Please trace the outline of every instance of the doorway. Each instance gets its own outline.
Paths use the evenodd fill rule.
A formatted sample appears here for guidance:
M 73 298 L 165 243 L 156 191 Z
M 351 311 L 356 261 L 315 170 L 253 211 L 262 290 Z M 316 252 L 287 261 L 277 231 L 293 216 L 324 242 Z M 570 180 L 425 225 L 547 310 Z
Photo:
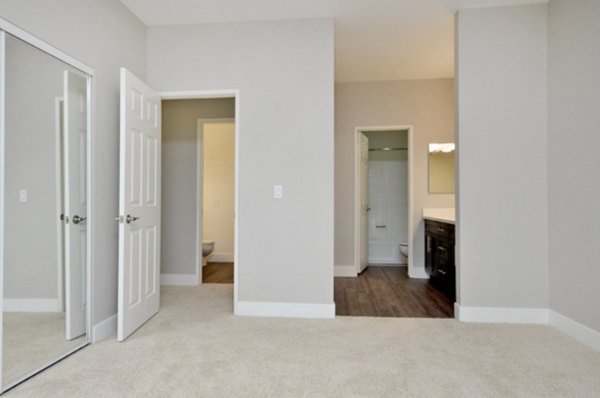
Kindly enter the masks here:
M 412 194 L 412 126 L 374 126 L 370 127 L 356 127 L 355 132 L 355 268 L 357 275 L 365 270 L 369 262 L 369 252 L 372 260 L 393 264 L 403 262 L 407 265 L 410 276 L 412 265 L 412 259 L 410 255 L 412 244 Z M 380 205 L 374 210 L 370 203 L 369 192 L 369 167 L 370 159 L 373 166 L 371 172 L 377 167 L 376 184 L 370 185 L 381 185 L 386 192 L 381 192 L 377 199 Z M 377 250 L 369 250 L 369 236 L 378 238 L 372 242 L 377 244 Z M 393 219 L 389 231 L 384 219 L 389 212 Z M 406 244 L 408 257 L 400 254 L 400 244 Z M 405 177 L 399 178 L 393 177 L 399 173 L 404 173 Z M 394 187 L 385 184 L 392 180 Z M 391 205 L 395 202 L 395 213 Z M 375 191 L 377 187 L 370 187 Z M 390 236 L 393 232 L 394 238 Z
M 176 286 L 197 286 L 203 283 L 203 241 L 210 240 L 216 242 L 213 251 L 206 260 L 227 261 L 232 269 L 233 279 L 228 282 L 233 283 L 234 311 L 237 303 L 237 220 L 235 216 L 238 205 L 238 148 L 239 126 L 235 119 L 239 105 L 237 91 L 230 92 L 215 92 L 163 93 L 163 228 L 161 285 Z M 226 205 L 222 199 L 209 201 L 203 205 L 204 200 L 203 171 L 205 149 L 203 145 L 203 139 L 208 127 L 213 128 L 230 124 L 230 139 L 232 146 L 229 158 L 231 183 Z M 228 235 L 228 245 L 222 239 L 213 235 L 214 231 L 205 231 L 203 211 L 211 207 L 223 210 L 227 207 L 231 207 L 229 214 L 230 228 L 224 234 Z
M 197 179 L 198 183 L 197 202 L 197 236 L 201 238 L 197 247 L 196 259 L 198 264 L 200 283 L 211 283 L 232 284 L 234 277 L 234 229 L 235 133 L 235 118 L 221 118 L 219 119 L 198 119 L 198 129 L 197 134 L 198 152 Z

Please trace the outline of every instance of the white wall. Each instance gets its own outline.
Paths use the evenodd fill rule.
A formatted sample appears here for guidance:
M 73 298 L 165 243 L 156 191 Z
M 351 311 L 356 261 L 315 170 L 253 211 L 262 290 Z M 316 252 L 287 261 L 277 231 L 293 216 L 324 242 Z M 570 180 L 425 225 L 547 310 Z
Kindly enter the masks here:
M 600 315 L 598 303 L 600 303 L 600 270 L 598 252 L 600 245 L 600 208 L 598 204 L 600 189 L 598 174 L 600 167 L 600 135 L 599 131 L 600 121 L 600 47 L 598 43 L 600 36 L 600 3 L 596 0 L 553 0 L 549 6 L 549 107 L 548 168 L 550 292 L 550 309 L 600 332 Z
M 189 26 L 154 27 L 148 28 L 148 75 L 150 85 L 159 91 L 213 89 L 239 89 L 239 113 L 235 117 L 239 127 L 239 199 L 239 261 L 238 268 L 239 300 L 250 302 L 282 302 L 322 304 L 333 307 L 333 22 L 329 20 L 295 20 L 287 21 L 197 25 Z M 273 200 L 273 184 L 283 184 L 284 200 Z
M 94 287 L 95 295 L 92 322 L 97 323 L 115 314 L 117 309 L 117 226 L 114 219 L 118 212 L 118 180 L 119 82 L 119 67 L 126 66 L 142 79 L 146 76 L 146 27 L 117 0 L 74 1 L 70 0 L 41 1 L 33 0 L 3 0 L 0 4 L 0 15 L 15 24 L 95 69 L 95 93 L 92 106 L 93 128 L 94 133 L 92 150 L 97 161 L 94 166 L 96 183 L 93 200 L 97 217 L 93 233 L 96 248 L 93 257 L 95 282 Z
M 437 208 L 454 207 L 454 194 L 429 194 L 427 186 L 427 165 L 428 143 L 435 142 L 454 142 L 454 83 L 453 79 L 401 81 L 353 83 L 336 83 L 335 129 L 335 266 L 354 266 L 354 136 L 356 127 L 367 126 L 412 125 L 414 129 L 413 212 L 410 216 L 413 222 L 413 241 L 412 254 L 415 267 L 424 273 L 424 226 L 422 220 L 422 209 L 429 207 Z
M 458 153 L 459 191 L 457 198 L 457 257 L 460 280 L 459 305 L 470 307 L 546 308 L 548 304 L 547 171 L 547 5 L 540 5 L 461 10 L 457 18 Z
M 196 275 L 196 251 L 198 243 L 196 238 L 197 202 L 197 163 L 198 159 L 197 132 L 197 120 L 209 118 L 233 118 L 235 114 L 235 103 L 233 99 L 194 99 L 190 100 L 170 100 L 162 101 L 162 204 L 161 274 Z
M 210 261 L 215 262 L 232 262 L 234 253 L 234 206 L 235 124 L 231 123 L 205 123 L 203 130 L 203 185 L 203 240 L 211 240 L 216 242 Z

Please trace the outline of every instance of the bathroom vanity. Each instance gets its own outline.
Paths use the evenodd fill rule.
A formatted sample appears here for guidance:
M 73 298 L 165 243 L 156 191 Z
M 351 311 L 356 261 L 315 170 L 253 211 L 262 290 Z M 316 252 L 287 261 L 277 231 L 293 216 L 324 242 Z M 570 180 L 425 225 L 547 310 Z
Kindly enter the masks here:
M 430 281 L 451 300 L 455 301 L 456 293 L 455 250 L 455 238 L 454 209 L 424 209 L 423 216 L 425 223 L 425 267 L 426 271 L 430 277 Z

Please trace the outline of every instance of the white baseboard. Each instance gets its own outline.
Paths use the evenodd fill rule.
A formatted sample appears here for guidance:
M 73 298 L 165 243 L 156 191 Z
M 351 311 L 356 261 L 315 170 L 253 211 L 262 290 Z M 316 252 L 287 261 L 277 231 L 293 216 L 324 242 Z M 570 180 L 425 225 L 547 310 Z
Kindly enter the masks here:
M 97 343 L 115 334 L 117 330 L 117 314 L 116 314 L 94 325 L 92 329 L 92 343 Z
M 63 312 L 60 304 L 60 300 L 56 299 L 46 299 L 42 298 L 38 299 L 21 299 L 5 298 L 3 301 L 3 310 L 6 312 Z
M 368 264 L 379 265 L 389 265 L 391 266 L 398 265 L 402 263 L 402 259 L 398 258 L 397 259 L 381 258 L 368 258 Z
M 549 314 L 549 323 L 555 328 L 597 351 L 600 352 L 600 332 L 596 331 L 561 314 L 550 309 Z
M 235 311 L 235 315 L 250 316 L 275 317 L 302 318 L 320 318 L 331 319 L 335 318 L 335 304 L 286 303 L 258 302 L 238 301 Z
M 409 267 L 408 270 L 409 277 L 415 279 L 429 279 L 429 275 L 427 273 L 424 268 L 419 268 Z
M 220 263 L 221 262 L 226 263 L 230 263 L 234 261 L 234 254 L 232 253 L 219 252 L 215 252 L 210 256 L 209 257 L 209 261 L 212 262 Z
M 549 317 L 549 313 L 548 309 L 542 308 L 509 308 L 487 307 L 467 307 L 461 306 L 455 303 L 455 318 L 461 321 L 466 322 L 495 323 L 535 324 L 544 324 L 548 323 Z
M 198 272 L 197 274 L 160 274 L 160 281 L 161 285 L 166 286 L 198 286 L 200 283 Z
M 335 265 L 334 268 L 334 276 L 337 277 L 356 277 L 357 275 L 357 271 L 355 266 L 353 265 Z

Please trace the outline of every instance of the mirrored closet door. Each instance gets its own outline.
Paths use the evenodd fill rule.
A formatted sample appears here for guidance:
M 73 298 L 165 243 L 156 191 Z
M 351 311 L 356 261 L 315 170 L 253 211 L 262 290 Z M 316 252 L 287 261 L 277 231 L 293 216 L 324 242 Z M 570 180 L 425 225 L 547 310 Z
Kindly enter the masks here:
M 2 91 L 4 99 L 2 106 L 1 165 L 2 240 L 1 244 L 2 310 L 1 385 L 4 390 L 89 343 L 88 267 L 88 142 L 90 109 L 89 102 L 90 76 L 81 70 L 3 30 L 0 34 L 2 53 Z

